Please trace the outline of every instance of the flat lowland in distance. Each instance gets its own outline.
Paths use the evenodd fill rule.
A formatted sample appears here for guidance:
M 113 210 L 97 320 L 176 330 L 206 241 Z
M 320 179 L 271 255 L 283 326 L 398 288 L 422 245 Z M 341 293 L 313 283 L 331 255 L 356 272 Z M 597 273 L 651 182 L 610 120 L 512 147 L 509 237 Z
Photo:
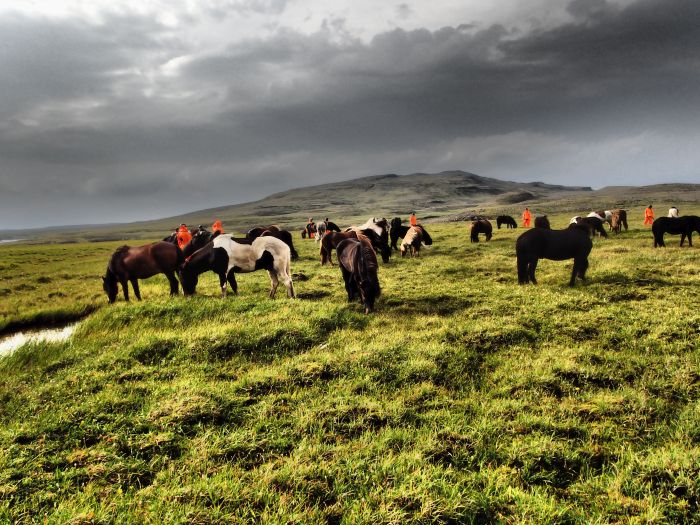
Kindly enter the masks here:
M 316 242 L 294 238 L 302 259 L 292 265 L 298 300 L 266 298 L 269 281 L 264 271 L 239 276 L 239 296 L 220 299 L 216 275 L 204 274 L 196 298 L 169 298 L 166 278 L 160 275 L 142 283 L 143 302 L 108 306 L 99 279 L 117 242 L 2 246 L 0 262 L 3 326 L 29 324 L 33 318 L 88 315 L 69 342 L 26 345 L 0 363 L 0 523 L 88 523 L 693 523 L 700 508 L 700 246 L 679 248 L 677 236 L 668 236 L 666 249 L 654 249 L 650 230 L 640 225 L 645 201 L 629 210 L 631 231 L 594 241 L 587 284 L 567 288 L 571 262 L 540 261 L 537 286 L 517 286 L 514 241 L 524 230 L 495 230 L 493 241 L 471 244 L 465 221 L 427 224 L 435 243 L 417 259 L 392 258 L 379 272 L 383 293 L 372 316 L 363 315 L 359 304 L 348 304 L 338 267 L 320 267 Z M 567 226 L 571 211 L 550 214 L 554 229 Z M 684 214 L 700 214 L 700 204 L 674 202 Z M 669 207 L 653 200 L 658 215 Z

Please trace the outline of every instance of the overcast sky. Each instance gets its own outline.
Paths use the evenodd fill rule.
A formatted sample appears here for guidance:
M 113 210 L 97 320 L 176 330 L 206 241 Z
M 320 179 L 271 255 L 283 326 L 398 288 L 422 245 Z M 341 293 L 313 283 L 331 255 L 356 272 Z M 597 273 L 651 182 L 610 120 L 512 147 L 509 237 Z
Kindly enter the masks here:
M 455 168 L 497 178 L 595 186 L 667 182 L 700 182 L 700 4 L 699 0 L 407 0 L 394 3 L 364 0 L 90 0 L 25 0 L 21 2 L 0 1 L 0 229 L 138 220 L 251 200 L 289 188 L 382 173 L 436 172 Z

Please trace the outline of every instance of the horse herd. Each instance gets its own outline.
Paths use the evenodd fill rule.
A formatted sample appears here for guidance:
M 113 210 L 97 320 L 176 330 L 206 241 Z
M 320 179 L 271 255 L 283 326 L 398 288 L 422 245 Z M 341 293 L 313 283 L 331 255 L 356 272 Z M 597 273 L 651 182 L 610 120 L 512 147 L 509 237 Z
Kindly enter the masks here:
M 103 287 L 111 304 L 116 300 L 120 284 L 125 300 L 129 300 L 128 282 L 132 284 L 135 296 L 141 300 L 138 281 L 163 272 L 169 282 L 171 295 L 178 295 L 178 277 L 185 296 L 195 294 L 199 275 L 210 270 L 218 275 L 222 295 L 226 296 L 228 286 L 235 295 L 237 291 L 236 273 L 245 273 L 263 269 L 268 271 L 271 283 L 269 297 L 274 297 L 280 281 L 284 285 L 289 298 L 295 298 L 290 262 L 298 258 L 291 233 L 275 225 L 252 228 L 242 239 L 228 234 L 211 233 L 201 226 L 195 230 L 189 243 L 181 249 L 171 238 L 139 247 L 121 246 L 111 255 L 103 281 Z M 319 225 L 320 263 L 333 265 L 332 254 L 335 249 L 349 301 L 359 299 L 366 313 L 373 310 L 375 301 L 381 292 L 377 273 L 378 267 L 376 253 L 387 263 L 394 249 L 404 255 L 419 257 L 421 245 L 431 245 L 433 241 L 423 225 L 405 226 L 398 217 L 391 220 L 372 218 L 360 226 L 349 227 L 342 231 L 334 223 Z M 535 217 L 535 227 L 518 236 L 516 248 L 518 283 L 536 283 L 535 272 L 539 259 L 574 260 L 569 286 L 573 286 L 577 277 L 584 281 L 592 246 L 591 235 L 608 236 L 602 224 L 608 223 L 612 232 L 621 233 L 621 227 L 628 228 L 626 210 L 593 211 L 586 217 L 574 216 L 565 230 L 552 230 L 546 215 Z M 700 232 L 700 216 L 661 217 L 653 223 L 654 246 L 665 246 L 663 239 L 665 233 L 681 235 L 681 247 L 686 239 L 692 247 L 692 231 Z M 492 237 L 493 229 L 488 219 L 474 215 L 471 222 L 470 240 L 479 243 L 479 234 L 485 234 L 487 242 Z M 496 219 L 498 227 L 516 228 L 517 224 L 511 216 L 500 216 Z

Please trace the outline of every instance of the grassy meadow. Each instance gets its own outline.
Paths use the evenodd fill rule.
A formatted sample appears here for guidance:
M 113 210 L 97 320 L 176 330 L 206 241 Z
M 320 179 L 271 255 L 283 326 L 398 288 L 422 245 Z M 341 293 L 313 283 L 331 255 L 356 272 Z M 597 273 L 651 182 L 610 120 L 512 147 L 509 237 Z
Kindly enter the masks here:
M 238 276 L 240 295 L 221 299 L 215 274 L 202 276 L 195 299 L 171 298 L 163 275 L 142 282 L 143 302 L 107 304 L 99 278 L 116 243 L 0 246 L 0 330 L 88 315 L 69 342 L 29 344 L 0 360 L 0 523 L 140 524 L 145 523 L 392 523 L 697 523 L 700 507 L 700 237 L 695 248 L 678 248 L 679 236 L 667 237 L 667 249 L 654 249 L 650 230 L 640 227 L 641 208 L 632 211 L 631 231 L 594 241 L 587 284 L 567 287 L 572 262 L 540 261 L 537 286 L 517 286 L 514 241 L 523 230 L 495 230 L 492 241 L 470 244 L 467 223 L 428 224 L 435 243 L 416 259 L 395 257 L 379 271 L 383 293 L 372 316 L 363 315 L 359 304 L 348 304 L 338 267 L 320 267 L 316 242 L 294 238 L 302 259 L 292 265 L 298 300 L 266 298 L 269 282 L 265 271 Z M 571 214 L 552 216 L 553 227 L 565 227 Z

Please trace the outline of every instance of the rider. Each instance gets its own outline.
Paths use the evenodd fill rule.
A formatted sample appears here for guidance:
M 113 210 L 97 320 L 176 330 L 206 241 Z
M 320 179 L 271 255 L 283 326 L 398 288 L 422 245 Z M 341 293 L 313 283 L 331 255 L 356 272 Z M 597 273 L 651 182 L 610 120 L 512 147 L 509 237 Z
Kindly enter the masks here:
M 191 240 L 192 236 L 187 227 L 184 223 L 179 226 L 177 237 L 177 242 L 179 249 L 183 249 L 186 244 Z
M 308 238 L 313 239 L 316 231 L 316 227 L 315 222 L 314 222 L 312 217 L 309 217 L 306 227 Z
M 221 221 L 218 219 L 216 219 L 212 226 L 212 233 L 215 234 L 223 234 L 224 232 Z
M 412 226 L 416 226 L 417 224 L 417 218 L 415 212 L 412 212 L 410 216 L 410 225 Z

